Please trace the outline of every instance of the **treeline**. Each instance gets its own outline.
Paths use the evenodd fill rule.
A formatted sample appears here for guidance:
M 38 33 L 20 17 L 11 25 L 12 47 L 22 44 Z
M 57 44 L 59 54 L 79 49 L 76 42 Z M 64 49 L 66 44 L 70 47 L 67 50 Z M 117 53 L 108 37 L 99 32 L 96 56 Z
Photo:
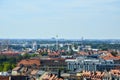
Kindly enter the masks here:
M 15 67 L 16 63 L 16 62 L 18 58 L 14 57 L 12 57 L 4 55 L 0 55 L 0 73 L 2 71 L 6 71 L 11 70 Z
M 84 42 L 83 45 L 89 45 L 93 48 L 104 50 L 113 49 L 120 50 L 120 44 L 111 44 L 107 42 L 106 43 L 104 42 Z M 80 45 L 79 43 L 78 45 Z
M 23 55 L 12 56 L 4 55 L 0 55 L 0 72 L 3 71 L 7 71 L 11 70 L 15 67 L 16 67 L 17 64 L 20 60 L 25 59 L 29 59 L 29 58 L 37 56 L 36 54 L 25 54 L 22 56 Z
M 95 48 L 103 50 L 113 49 L 120 50 L 120 44 L 109 44 L 103 43 L 105 44 L 91 44 L 92 47 Z

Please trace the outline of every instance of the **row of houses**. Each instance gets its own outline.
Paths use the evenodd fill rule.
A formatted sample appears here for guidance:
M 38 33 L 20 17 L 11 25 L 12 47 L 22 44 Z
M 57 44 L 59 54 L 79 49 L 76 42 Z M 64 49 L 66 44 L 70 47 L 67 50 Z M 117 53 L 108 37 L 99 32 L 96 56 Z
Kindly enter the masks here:
M 117 60 L 106 60 L 99 58 L 90 58 L 89 56 L 89 58 L 85 56 L 81 56 L 79 57 L 78 57 L 74 59 L 72 58 L 73 59 L 58 58 L 40 58 L 40 59 L 38 58 L 34 59 L 22 60 L 17 64 L 17 68 L 15 69 L 18 69 L 22 67 L 25 67 L 23 68 L 27 71 L 29 71 L 33 69 L 38 69 L 38 70 L 40 69 L 46 71 L 46 70 L 49 71 L 57 71 L 58 69 L 62 69 L 72 71 L 83 71 L 81 70 L 90 71 L 102 71 L 106 70 L 108 71 L 112 69 L 116 69 L 116 68 L 120 69 L 119 59 Z
M 120 70 L 119 70 L 115 69 L 117 70 L 110 70 L 109 72 L 105 71 L 103 72 L 97 71 L 93 72 L 95 71 L 85 71 L 74 73 L 63 73 L 61 74 L 60 72 L 60 75 L 54 74 L 47 72 L 42 71 L 43 74 L 40 76 L 38 77 L 40 78 L 35 78 L 32 76 L 33 77 L 29 76 L 18 75 L 6 76 L 0 76 L 0 80 L 120 80 Z
M 120 67 L 120 64 L 114 62 L 114 60 L 105 60 L 101 59 L 97 58 L 99 59 L 92 58 L 78 57 L 75 59 L 66 59 L 67 67 L 68 70 L 73 71 L 83 71 L 81 70 L 90 71 L 101 71 L 108 70 L 108 71 L 112 69 L 114 69 L 118 67 Z
M 112 70 L 108 72 L 106 71 L 102 72 L 98 71 L 93 72 L 95 71 L 85 71 L 69 74 L 71 73 L 65 73 L 61 75 L 65 80 L 120 80 L 120 70 Z

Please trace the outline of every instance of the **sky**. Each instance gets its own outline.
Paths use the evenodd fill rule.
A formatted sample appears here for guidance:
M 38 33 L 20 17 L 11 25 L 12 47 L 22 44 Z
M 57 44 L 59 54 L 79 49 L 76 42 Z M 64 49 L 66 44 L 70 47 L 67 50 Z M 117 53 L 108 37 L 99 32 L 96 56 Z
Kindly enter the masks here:
M 0 38 L 15 38 L 23 39 L 21 38 L 30 39 L 34 39 L 49 38 L 54 37 L 58 34 L 58 38 L 73 39 L 81 39 L 81 37 L 83 37 L 87 39 L 120 39 L 120 0 L 0 0 Z

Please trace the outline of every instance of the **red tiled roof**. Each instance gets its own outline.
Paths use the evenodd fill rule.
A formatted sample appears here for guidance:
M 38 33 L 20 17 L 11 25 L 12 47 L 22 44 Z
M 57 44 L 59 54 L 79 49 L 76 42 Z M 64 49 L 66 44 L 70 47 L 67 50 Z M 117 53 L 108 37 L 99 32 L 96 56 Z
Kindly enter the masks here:
M 21 52 L 11 51 L 13 50 L 10 50 L 2 52 L 2 54 L 19 54 Z
M 36 64 L 38 66 L 40 66 L 40 60 L 38 59 L 30 59 L 26 60 L 21 60 L 18 64 L 19 67 L 20 65 L 21 64 L 27 66 L 27 65 L 31 65 Z
M 9 76 L 0 76 L 0 80 L 9 80 Z
M 111 74 L 118 76 L 120 76 L 120 70 L 111 70 L 111 72 L 110 70 Z
M 39 70 L 34 70 L 30 73 L 33 75 L 35 75 L 38 71 Z
M 12 70 L 15 71 L 16 71 L 20 69 L 20 67 L 16 67 Z
M 81 51 L 77 54 L 83 55 L 87 55 L 89 54 L 83 51 Z
M 111 54 L 112 53 L 107 53 L 107 55 L 102 57 L 104 60 L 112 60 L 110 59 L 115 60 L 119 60 L 120 58 L 120 56 L 116 56 L 116 57 Z
M 98 71 L 94 72 L 87 71 L 83 71 L 82 76 L 85 77 L 90 77 L 95 79 L 93 80 L 96 80 L 100 79 L 104 76 L 104 72 L 102 73 Z
M 45 58 L 45 60 L 66 60 L 63 58 Z
M 52 74 L 48 74 L 44 76 L 42 80 L 64 80 L 62 78 L 58 78 L 56 75 Z

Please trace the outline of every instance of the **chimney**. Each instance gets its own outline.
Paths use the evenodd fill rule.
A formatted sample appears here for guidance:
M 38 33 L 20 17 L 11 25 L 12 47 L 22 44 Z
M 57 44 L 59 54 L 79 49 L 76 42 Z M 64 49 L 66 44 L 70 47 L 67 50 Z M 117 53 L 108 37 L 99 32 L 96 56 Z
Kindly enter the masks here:
M 58 73 L 58 78 L 61 78 L 61 70 L 59 68 Z

